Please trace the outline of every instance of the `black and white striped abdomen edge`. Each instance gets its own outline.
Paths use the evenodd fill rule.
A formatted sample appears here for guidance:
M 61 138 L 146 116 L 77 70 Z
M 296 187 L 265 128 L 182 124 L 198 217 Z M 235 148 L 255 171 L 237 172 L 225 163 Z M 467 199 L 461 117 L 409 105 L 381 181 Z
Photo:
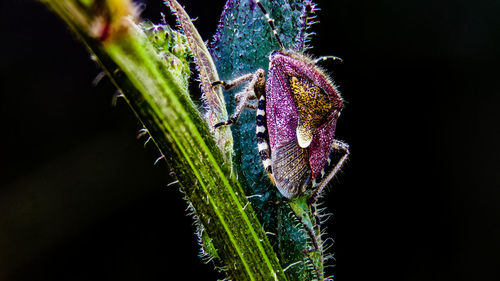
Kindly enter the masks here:
M 258 145 L 258 149 L 263 165 L 265 169 L 268 173 L 272 174 L 270 149 L 269 144 L 269 140 L 266 121 L 266 102 L 265 95 L 263 95 L 259 98 L 257 111 L 256 116 L 256 133 Z

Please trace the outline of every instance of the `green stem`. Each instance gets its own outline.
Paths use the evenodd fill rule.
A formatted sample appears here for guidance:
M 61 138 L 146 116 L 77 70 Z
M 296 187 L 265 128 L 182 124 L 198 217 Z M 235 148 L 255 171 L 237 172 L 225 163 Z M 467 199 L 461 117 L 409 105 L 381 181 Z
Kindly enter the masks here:
M 212 241 L 231 278 L 237 280 L 287 280 L 261 226 L 239 183 L 231 173 L 231 164 L 224 157 L 210 133 L 207 125 L 191 100 L 185 88 L 181 86 L 166 62 L 157 54 L 145 35 L 135 23 L 134 8 L 130 2 L 125 0 L 94 1 L 90 0 L 42 0 L 46 4 L 65 21 L 87 47 L 123 94 L 127 102 L 146 128 L 157 146 L 175 172 L 185 194 Z

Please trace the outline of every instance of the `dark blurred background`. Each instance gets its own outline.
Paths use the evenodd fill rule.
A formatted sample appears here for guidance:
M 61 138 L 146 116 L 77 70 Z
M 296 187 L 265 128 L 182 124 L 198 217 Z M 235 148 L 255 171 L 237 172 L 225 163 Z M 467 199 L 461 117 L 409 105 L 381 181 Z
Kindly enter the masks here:
M 394 280 L 500 280 L 500 70 L 500 2 L 495 0 L 429 1 L 319 1 L 319 24 L 315 25 L 312 54 L 340 56 L 345 62 L 326 64 L 348 103 L 338 123 L 336 136 L 351 145 L 352 156 L 325 196 L 326 204 L 333 215 L 328 224 L 328 231 L 335 239 L 336 266 L 332 271 L 338 281 L 375 279 Z M 123 100 L 112 108 L 111 101 L 115 90 L 107 78 L 94 87 L 91 83 L 100 71 L 86 51 L 59 19 L 38 2 L 25 0 L 1 2 L 2 50 L 0 84 L 1 159 L 0 182 L 0 280 L 168 280 L 180 273 L 185 280 L 212 280 L 223 277 L 196 257 L 199 250 L 191 218 L 187 216 L 186 205 L 176 185 L 167 186 L 171 181 L 165 163 L 152 164 L 159 154 L 152 145 L 142 146 L 145 139 L 137 140 L 135 135 L 141 127 Z M 187 1 L 181 1 L 206 40 L 211 39 L 225 1 Z M 144 17 L 159 22 L 161 12 L 168 13 L 161 1 L 145 0 Z

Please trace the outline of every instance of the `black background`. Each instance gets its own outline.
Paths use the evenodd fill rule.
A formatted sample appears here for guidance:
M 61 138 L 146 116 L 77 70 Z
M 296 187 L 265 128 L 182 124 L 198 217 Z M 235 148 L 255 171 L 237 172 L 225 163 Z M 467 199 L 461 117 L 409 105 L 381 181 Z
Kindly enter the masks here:
M 328 224 L 328 230 L 335 239 L 336 280 L 500 280 L 500 131 L 499 94 L 500 2 L 495 0 L 443 1 L 335 1 L 319 1 L 321 23 L 314 26 L 313 55 L 339 55 L 345 62 L 326 64 L 348 103 L 339 121 L 336 136 L 351 145 L 352 156 L 325 196 L 329 211 L 334 214 Z M 115 90 L 107 78 L 94 87 L 91 82 L 99 72 L 86 51 L 59 19 L 37 1 L 2 1 L 1 18 L 2 39 L 0 117 L 2 123 L 0 143 L 0 280 L 168 280 L 179 274 L 186 280 L 212 280 L 223 277 L 197 258 L 198 248 L 192 222 L 177 186 L 166 186 L 171 182 L 164 163 L 152 166 L 158 154 L 151 144 L 143 148 L 143 141 L 135 138 L 140 125 L 123 101 L 113 108 L 110 102 Z M 211 39 L 225 1 L 182 1 L 205 40 Z M 159 12 L 168 13 L 160 1 L 148 0 L 143 16 L 154 21 L 160 21 Z

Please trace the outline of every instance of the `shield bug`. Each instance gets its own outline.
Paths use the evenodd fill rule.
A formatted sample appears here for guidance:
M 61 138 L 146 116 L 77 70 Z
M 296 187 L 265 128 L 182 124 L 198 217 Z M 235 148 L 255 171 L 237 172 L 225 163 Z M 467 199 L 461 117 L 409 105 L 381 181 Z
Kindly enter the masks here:
M 266 81 L 264 69 L 259 69 L 228 82 L 220 81 L 213 82 L 213 86 L 219 85 L 228 90 L 244 82 L 248 82 L 246 88 L 235 96 L 238 105 L 229 120 L 216 124 L 215 127 L 236 123 L 243 109 L 248 108 L 256 109 L 256 132 L 259 152 L 264 167 L 269 177 L 284 197 L 293 198 L 304 195 L 309 196 L 311 202 L 315 202 L 324 188 L 337 172 L 349 155 L 348 145 L 334 138 L 336 123 L 343 106 L 343 101 L 338 90 L 330 78 L 318 65 L 320 61 L 336 57 L 322 57 L 314 59 L 300 52 L 285 49 L 272 20 L 260 0 L 255 0 L 265 17 L 280 48 L 269 55 L 269 67 Z M 343 152 L 343 156 L 333 166 L 332 157 L 336 150 Z M 251 103 L 250 100 L 258 100 L 257 104 Z

